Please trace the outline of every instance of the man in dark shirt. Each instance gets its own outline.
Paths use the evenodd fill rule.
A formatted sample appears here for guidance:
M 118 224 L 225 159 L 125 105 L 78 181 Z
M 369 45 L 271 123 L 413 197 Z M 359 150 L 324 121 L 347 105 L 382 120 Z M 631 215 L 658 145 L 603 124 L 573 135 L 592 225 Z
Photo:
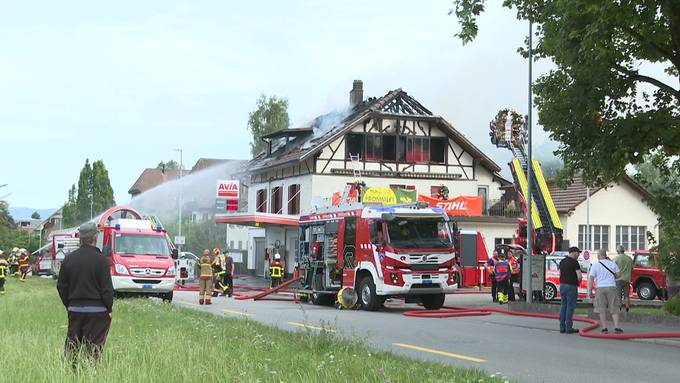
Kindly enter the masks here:
M 65 356 L 75 363 L 75 356 L 81 349 L 96 362 L 99 360 L 109 331 L 113 301 L 113 289 L 109 261 L 95 245 L 97 234 L 97 226 L 93 223 L 85 223 L 79 227 L 79 235 L 81 247 L 68 255 L 64 260 L 59 273 L 57 289 L 68 314 L 68 327 L 65 345 Z
M 573 315 L 578 295 L 578 288 L 582 277 L 578 258 L 580 253 L 580 249 L 572 246 L 569 250 L 569 255 L 564 258 L 559 264 L 560 274 L 560 293 L 561 297 L 560 318 L 560 333 L 566 333 L 570 334 L 579 332 L 573 326 Z

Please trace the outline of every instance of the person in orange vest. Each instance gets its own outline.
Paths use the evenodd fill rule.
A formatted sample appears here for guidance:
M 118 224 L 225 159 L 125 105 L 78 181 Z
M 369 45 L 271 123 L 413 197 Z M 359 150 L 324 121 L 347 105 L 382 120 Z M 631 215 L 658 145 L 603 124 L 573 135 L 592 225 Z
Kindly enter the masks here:
M 274 256 L 274 260 L 270 263 L 270 273 L 271 279 L 270 288 L 273 288 L 277 286 L 281 283 L 283 276 L 283 272 L 284 268 L 282 263 L 280 254 L 276 253 Z
M 503 304 L 508 304 L 509 296 L 511 292 L 510 280 L 512 272 L 512 267 L 506 258 L 506 254 L 503 252 L 498 253 L 498 260 L 494 264 L 494 276 L 496 281 L 498 292 L 498 303 L 502 305 Z
M 19 259 L 20 280 L 24 282 L 26 278 L 29 270 L 29 255 L 27 250 L 25 249 L 21 249 L 21 255 Z
M 211 300 L 213 272 L 212 271 L 212 262 L 210 256 L 210 252 L 207 248 L 203 252 L 202 256 L 199 260 L 199 304 L 212 304 Z

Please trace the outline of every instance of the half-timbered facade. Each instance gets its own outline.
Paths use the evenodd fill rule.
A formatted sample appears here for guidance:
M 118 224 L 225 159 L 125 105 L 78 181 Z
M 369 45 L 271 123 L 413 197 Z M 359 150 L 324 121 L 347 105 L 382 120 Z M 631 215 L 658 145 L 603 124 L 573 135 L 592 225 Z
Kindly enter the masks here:
M 266 228 L 266 247 L 274 251 L 274 247 L 286 258 L 287 272 L 292 272 L 296 231 L 293 227 L 298 216 L 320 206 L 329 204 L 333 193 L 340 192 L 358 177 L 369 187 L 382 187 L 414 189 L 420 194 L 436 195 L 443 184 L 449 189 L 449 196 L 482 196 L 485 202 L 484 211 L 502 196 L 501 186 L 508 183 L 498 175 L 500 167 L 443 118 L 434 114 L 419 102 L 401 89 L 392 90 L 382 97 L 363 99 L 362 82 L 355 80 L 347 110 L 334 112 L 318 117 L 310 124 L 301 128 L 280 130 L 262 138 L 268 143 L 267 149 L 250 162 L 244 182 L 248 184 L 247 211 L 216 216 L 216 222 L 244 224 Z M 262 256 L 253 248 L 255 254 L 250 254 L 249 261 L 259 269 Z

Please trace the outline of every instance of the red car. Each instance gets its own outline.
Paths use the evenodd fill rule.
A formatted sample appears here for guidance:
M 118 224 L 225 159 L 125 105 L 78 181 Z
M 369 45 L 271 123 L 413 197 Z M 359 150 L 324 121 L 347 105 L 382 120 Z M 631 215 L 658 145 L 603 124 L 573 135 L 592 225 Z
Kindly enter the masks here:
M 560 282 L 559 264 L 566 254 L 561 255 L 562 252 L 556 252 L 546 257 L 545 282 L 543 291 L 545 300 L 550 301 L 554 300 L 560 296 L 559 290 Z M 583 260 L 579 258 L 579 263 L 581 267 L 582 275 L 582 279 L 578 288 L 578 298 L 582 299 L 586 297 L 588 292 L 587 289 L 587 271 Z
M 667 280 L 666 273 L 659 268 L 659 261 L 657 253 L 651 253 L 647 250 L 639 250 L 634 253 L 633 262 L 633 269 L 631 275 L 631 282 L 632 288 L 636 291 L 639 298 L 645 300 L 652 300 L 659 296 L 660 300 L 665 298 L 667 289 Z

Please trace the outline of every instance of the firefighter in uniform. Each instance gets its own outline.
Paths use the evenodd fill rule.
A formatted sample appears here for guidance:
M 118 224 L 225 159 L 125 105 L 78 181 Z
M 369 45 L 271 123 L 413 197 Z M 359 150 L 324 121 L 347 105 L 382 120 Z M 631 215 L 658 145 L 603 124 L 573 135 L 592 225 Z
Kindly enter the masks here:
M 4 253 L 1 249 L 0 251 L 0 294 L 5 294 L 5 287 L 4 287 L 7 275 L 8 275 L 9 268 L 9 264 L 5 258 Z
M 281 261 L 281 257 L 279 253 L 274 254 L 274 260 L 270 264 L 270 269 L 271 281 L 270 288 L 273 288 L 277 286 L 281 283 L 283 276 L 283 269 L 284 271 L 283 265 Z
M 214 284 L 213 288 L 212 297 L 217 297 L 221 293 L 222 293 L 226 290 L 226 286 L 223 285 L 223 279 L 225 272 L 223 265 L 221 251 L 219 248 L 214 248 L 213 251 L 212 269 L 213 273 L 213 280 Z
M 29 255 L 27 250 L 22 248 L 23 249 L 20 249 L 21 254 L 19 258 L 19 262 L 20 280 L 24 282 L 26 278 L 29 270 Z
M 211 261 L 209 249 L 204 249 L 202 256 L 199 260 L 199 304 L 211 304 L 211 298 L 212 278 L 213 278 Z
M 18 261 L 19 257 L 18 253 L 20 248 L 14 247 L 11 252 L 9 258 L 9 266 L 10 264 L 9 274 L 13 276 L 18 276 L 19 268 L 19 263 Z
M 496 281 L 498 293 L 498 300 L 499 304 L 508 304 L 509 296 L 511 291 L 510 280 L 512 272 L 512 267 L 506 258 L 506 254 L 503 252 L 498 253 L 498 260 L 494 264 L 494 276 Z
M 233 283 L 234 265 L 234 261 L 233 259 L 226 250 L 223 254 L 223 265 L 224 273 L 222 281 L 223 286 L 224 290 L 222 296 L 227 295 L 228 297 L 232 297 L 233 291 Z

